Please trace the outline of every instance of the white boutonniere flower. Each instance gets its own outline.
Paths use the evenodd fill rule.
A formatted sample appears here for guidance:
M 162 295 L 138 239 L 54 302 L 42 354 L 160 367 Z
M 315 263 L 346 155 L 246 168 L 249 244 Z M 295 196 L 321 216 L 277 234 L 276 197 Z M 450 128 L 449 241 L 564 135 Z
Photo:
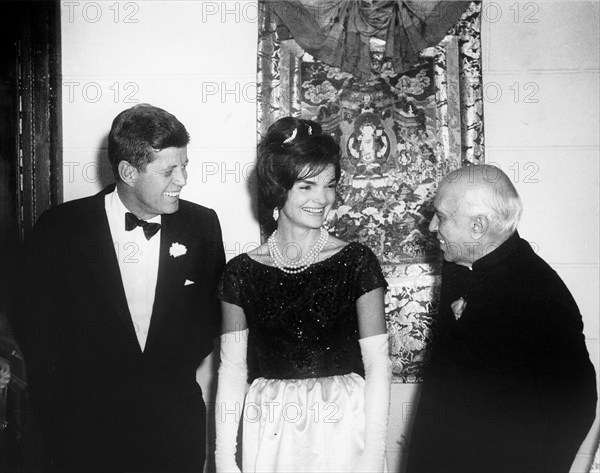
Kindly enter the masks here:
M 170 257 L 171 256 L 175 258 L 184 255 L 187 253 L 187 248 L 183 245 L 176 242 L 174 242 L 171 246 L 169 250 Z
M 467 301 L 462 297 L 452 303 L 451 306 L 453 312 L 456 319 L 457 320 L 461 317 L 467 305 Z

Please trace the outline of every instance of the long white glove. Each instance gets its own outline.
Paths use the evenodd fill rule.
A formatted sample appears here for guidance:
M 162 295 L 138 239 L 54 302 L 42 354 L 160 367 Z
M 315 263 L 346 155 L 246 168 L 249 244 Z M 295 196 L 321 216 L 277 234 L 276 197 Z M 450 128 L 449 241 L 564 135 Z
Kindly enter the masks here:
M 365 372 L 365 389 L 364 400 L 365 422 L 365 448 L 353 470 L 355 473 L 374 472 L 380 473 L 384 471 L 385 459 L 385 453 L 390 397 L 391 373 L 391 364 L 389 358 L 388 334 L 380 334 L 361 339 L 359 341 Z
M 218 372 L 218 386 L 216 400 L 216 440 L 215 459 L 217 473 L 242 473 L 236 463 L 237 437 L 241 415 L 242 415 L 244 399 L 247 382 L 247 351 L 248 329 L 226 333 L 220 336 L 220 352 L 221 362 Z

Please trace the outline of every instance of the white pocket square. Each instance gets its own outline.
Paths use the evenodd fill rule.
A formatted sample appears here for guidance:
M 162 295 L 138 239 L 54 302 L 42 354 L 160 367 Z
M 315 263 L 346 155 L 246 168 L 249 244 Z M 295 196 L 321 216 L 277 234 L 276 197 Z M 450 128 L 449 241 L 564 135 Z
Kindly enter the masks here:
M 191 284 L 195 284 L 195 282 L 190 280 L 186 279 L 186 282 L 185 280 L 184 286 L 191 285 Z

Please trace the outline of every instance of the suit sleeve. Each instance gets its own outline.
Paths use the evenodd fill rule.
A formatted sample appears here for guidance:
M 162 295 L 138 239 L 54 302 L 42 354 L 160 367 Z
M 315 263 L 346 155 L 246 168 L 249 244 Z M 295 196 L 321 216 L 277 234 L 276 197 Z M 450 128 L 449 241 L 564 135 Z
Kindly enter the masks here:
M 595 371 L 586 348 L 581 315 L 573 298 L 564 284 L 557 277 L 553 283 L 543 284 L 547 281 L 538 281 L 546 286 L 540 296 L 533 300 L 531 310 L 537 312 L 539 324 L 536 337 L 533 372 L 538 385 L 545 414 L 544 429 L 548 436 L 547 446 L 548 471 L 568 471 L 571 463 L 594 421 L 597 397 Z
M 217 296 L 218 285 L 225 266 L 225 258 L 220 223 L 216 212 L 211 209 L 211 223 L 208 227 L 212 229 L 208 239 L 207 258 L 207 266 L 209 273 L 207 279 L 207 296 L 206 319 L 207 327 L 213 338 L 220 335 L 221 327 L 221 311 L 220 302 Z

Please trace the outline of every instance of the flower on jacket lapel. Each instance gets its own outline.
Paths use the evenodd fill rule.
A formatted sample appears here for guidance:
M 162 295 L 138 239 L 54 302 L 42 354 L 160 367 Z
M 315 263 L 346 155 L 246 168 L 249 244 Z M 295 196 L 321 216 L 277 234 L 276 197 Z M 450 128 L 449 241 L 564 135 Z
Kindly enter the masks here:
M 171 256 L 175 258 L 184 255 L 187 253 L 187 248 L 183 245 L 176 242 L 174 242 L 171 246 L 169 250 L 170 257 Z
M 457 321 L 461 317 L 467 305 L 467 301 L 462 297 L 452 303 L 451 306 L 453 312 L 456 319 Z

